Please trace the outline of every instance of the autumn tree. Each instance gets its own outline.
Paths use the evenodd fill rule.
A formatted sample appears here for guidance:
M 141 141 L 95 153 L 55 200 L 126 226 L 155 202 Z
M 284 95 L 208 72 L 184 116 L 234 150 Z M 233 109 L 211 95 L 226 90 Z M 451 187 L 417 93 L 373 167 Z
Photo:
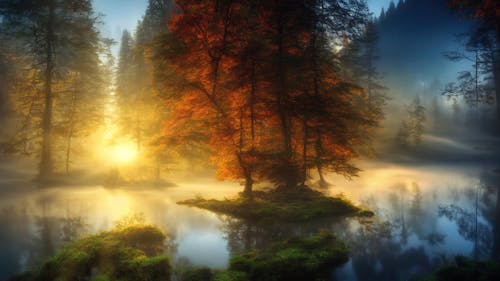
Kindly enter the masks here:
M 361 93 L 356 85 L 344 81 L 339 73 L 337 59 L 331 47 L 334 42 L 346 37 L 357 36 L 365 23 L 366 6 L 360 1 L 234 1 L 177 1 L 179 15 L 172 19 L 169 32 L 158 43 L 156 77 L 165 84 L 164 98 L 173 105 L 172 115 L 174 120 L 164 131 L 171 138 L 200 135 L 199 140 L 208 140 L 221 178 L 245 179 L 245 195 L 251 196 L 253 182 L 261 180 L 270 180 L 278 186 L 293 188 L 307 181 L 307 170 L 317 167 L 319 162 L 326 169 L 349 176 L 355 174 L 358 170 L 348 161 L 357 155 L 356 147 L 364 141 L 361 137 L 362 131 L 373 124 L 354 104 L 354 97 Z

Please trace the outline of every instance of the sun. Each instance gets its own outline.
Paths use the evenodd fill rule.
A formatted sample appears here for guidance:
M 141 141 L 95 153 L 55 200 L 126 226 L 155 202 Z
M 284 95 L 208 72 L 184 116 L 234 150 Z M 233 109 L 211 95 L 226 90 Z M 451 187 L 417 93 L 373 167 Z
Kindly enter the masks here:
M 115 162 L 118 164 L 128 164 L 135 161 L 137 157 L 137 150 L 135 146 L 131 144 L 117 144 L 113 146 L 111 151 L 113 160 Z

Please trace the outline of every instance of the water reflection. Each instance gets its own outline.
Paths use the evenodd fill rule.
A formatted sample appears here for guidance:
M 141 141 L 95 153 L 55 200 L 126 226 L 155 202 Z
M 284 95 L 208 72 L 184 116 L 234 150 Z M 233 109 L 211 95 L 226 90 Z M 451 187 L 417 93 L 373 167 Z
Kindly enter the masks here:
M 0 248 L 0 279 L 34 265 L 41 259 L 57 250 L 60 246 L 81 236 L 111 228 L 116 221 L 126 215 L 141 213 L 146 222 L 154 224 L 164 229 L 170 237 L 167 247 L 175 263 L 201 265 L 217 268 L 226 268 L 231 253 L 238 253 L 250 248 L 266 248 L 274 241 L 293 236 L 309 236 L 321 229 L 331 229 L 351 245 L 351 259 L 346 265 L 336 271 L 333 278 L 337 280 L 392 280 L 407 279 L 430 270 L 458 253 L 479 258 L 499 257 L 500 241 L 499 237 L 500 213 L 498 185 L 500 173 L 491 169 L 475 170 L 468 167 L 419 167 L 385 166 L 367 167 L 362 177 L 350 183 L 345 183 L 333 177 L 326 180 L 338 183 L 327 191 L 331 194 L 343 193 L 347 197 L 375 211 L 376 217 L 372 219 L 326 219 L 297 224 L 293 223 L 270 223 L 263 225 L 214 214 L 210 212 L 175 204 L 174 202 L 201 194 L 212 198 L 216 193 L 219 198 L 238 192 L 239 187 L 233 185 L 181 184 L 173 188 L 160 189 L 156 188 L 136 190 L 131 189 L 92 187 L 40 189 L 25 187 L 16 192 L 7 190 L 12 186 L 2 186 L 3 195 L 0 199 Z

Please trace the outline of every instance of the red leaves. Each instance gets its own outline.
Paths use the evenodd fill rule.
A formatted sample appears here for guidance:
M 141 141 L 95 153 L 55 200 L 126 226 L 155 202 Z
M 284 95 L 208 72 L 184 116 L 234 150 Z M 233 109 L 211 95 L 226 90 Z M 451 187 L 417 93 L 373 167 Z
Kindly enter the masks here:
M 178 52 L 165 52 L 171 69 L 175 69 L 179 80 L 164 81 L 180 91 L 173 103 L 172 120 L 164 134 L 180 139 L 197 133 L 207 136 L 207 143 L 212 152 L 212 160 L 218 168 L 217 177 L 235 179 L 250 177 L 254 180 L 263 179 L 275 179 L 277 183 L 296 184 L 302 176 L 298 169 L 313 168 L 316 162 L 327 168 L 342 166 L 355 155 L 354 146 L 360 140 L 359 131 L 362 118 L 350 118 L 362 114 L 353 107 L 353 97 L 361 93 L 341 80 L 325 31 L 317 27 L 318 15 L 310 15 L 314 10 L 302 10 L 310 6 L 309 1 L 254 1 L 246 0 L 218 1 L 204 0 L 200 1 L 178 0 L 177 4 L 181 11 L 170 23 L 171 38 L 184 47 Z

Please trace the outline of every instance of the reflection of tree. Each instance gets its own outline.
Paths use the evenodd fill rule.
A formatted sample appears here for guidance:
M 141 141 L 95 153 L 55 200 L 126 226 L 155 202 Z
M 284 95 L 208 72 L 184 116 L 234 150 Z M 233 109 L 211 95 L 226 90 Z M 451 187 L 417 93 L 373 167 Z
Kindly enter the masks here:
M 426 207 L 432 200 L 436 200 L 435 196 L 424 197 L 419 185 L 417 182 L 412 182 L 409 188 L 405 183 L 397 183 L 393 188 L 393 192 L 388 195 L 388 202 L 390 207 L 388 220 L 391 221 L 400 238 L 399 242 L 405 245 L 411 235 L 415 235 L 419 240 L 424 241 L 434 246 L 443 242 L 445 237 L 444 235 L 437 232 L 437 219 L 434 213 Z
M 423 247 L 416 247 L 404 248 L 400 238 L 401 225 L 385 221 L 361 220 L 357 221 L 345 219 L 341 220 L 335 219 L 325 219 L 300 224 L 288 223 L 272 223 L 260 224 L 227 217 L 220 217 L 223 221 L 223 230 L 228 241 L 228 247 L 232 253 L 238 253 L 252 248 L 261 249 L 268 248 L 271 243 L 295 236 L 309 236 L 315 233 L 320 229 L 329 229 L 335 232 L 339 238 L 347 241 L 350 246 L 350 253 L 353 264 L 353 268 L 359 280 L 398 280 L 404 276 L 408 276 L 416 269 L 431 269 L 430 263 Z
M 295 236 L 302 237 L 307 237 L 317 233 L 321 229 L 331 229 L 340 222 L 338 219 L 324 219 L 311 221 L 299 224 L 291 223 L 273 222 L 261 223 L 257 223 L 239 219 L 232 218 L 227 216 L 221 216 L 222 223 L 222 229 L 228 241 L 228 246 L 231 252 L 236 253 L 251 249 L 264 249 L 268 247 L 273 243 L 277 241 L 281 241 Z
M 373 222 L 369 224 L 361 226 L 358 230 L 350 235 L 349 243 L 351 248 L 353 267 L 356 273 L 358 280 L 400 280 L 406 276 L 410 275 L 416 268 L 423 270 L 430 268 L 429 260 L 423 247 L 403 249 L 401 241 L 396 238 L 401 230 L 400 226 L 387 222 Z
M 485 202 L 485 208 L 481 209 L 482 215 L 483 213 L 485 219 L 492 225 L 492 243 L 491 258 L 495 259 L 500 260 L 500 183 L 500 169 L 496 167 L 496 169 L 488 171 L 483 171 L 480 176 L 481 182 L 485 188 L 485 192 L 483 198 L 483 202 Z
M 0 224 L 2 228 L 0 232 L 0 258 L 0 280 L 4 280 L 12 274 L 21 270 L 21 266 L 20 262 L 28 248 L 29 232 L 29 219 L 27 213 L 27 209 L 25 205 L 19 206 L 12 206 L 4 208 L 0 212 Z
M 482 257 L 486 257 L 491 248 L 491 228 L 487 224 L 479 222 L 477 219 L 477 214 L 455 205 L 451 205 L 449 206 L 439 208 L 439 215 L 444 216 L 450 220 L 456 222 L 459 234 L 467 240 L 472 241 L 474 245 L 473 255 L 477 258 Z
M 468 208 L 452 204 L 444 207 L 440 207 L 439 214 L 446 217 L 457 224 L 458 230 L 460 234 L 463 238 L 472 242 L 474 246 L 472 255 L 476 258 L 486 258 L 490 257 L 495 258 L 499 257 L 499 237 L 500 203 L 500 192 L 498 192 L 498 181 L 500 177 L 493 171 L 482 172 L 480 176 L 481 183 L 475 187 L 466 189 L 462 194 L 466 201 L 464 205 L 472 207 Z
M 39 263 L 42 259 L 54 254 L 56 250 L 59 246 L 77 239 L 86 233 L 88 226 L 85 220 L 82 216 L 72 215 L 68 210 L 64 216 L 57 215 L 57 213 L 53 214 L 50 209 L 52 202 L 46 199 L 43 199 L 38 202 L 40 209 L 39 215 L 33 216 L 33 223 L 34 229 L 31 234 L 31 238 L 28 238 L 29 242 L 28 250 L 27 263 L 28 266 L 34 266 Z

